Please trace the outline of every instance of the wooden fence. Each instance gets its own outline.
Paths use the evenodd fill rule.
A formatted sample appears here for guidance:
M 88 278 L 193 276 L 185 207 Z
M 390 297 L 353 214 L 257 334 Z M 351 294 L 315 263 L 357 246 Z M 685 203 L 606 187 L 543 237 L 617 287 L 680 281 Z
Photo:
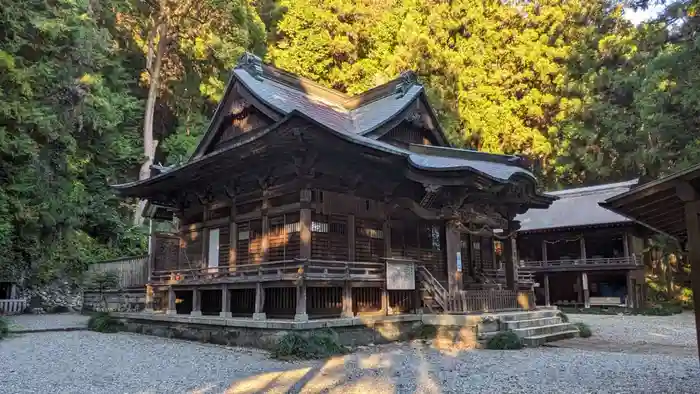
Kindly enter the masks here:
M 11 315 L 18 314 L 22 314 L 27 305 L 27 300 L 23 299 L 0 299 L 0 315 L 4 314 L 5 315 Z
M 517 291 L 509 290 L 489 289 L 487 290 L 468 290 L 450 294 L 447 297 L 447 312 L 452 313 L 491 312 L 517 310 L 533 310 L 535 306 L 534 291 Z
M 89 265 L 87 270 L 88 276 L 96 273 L 113 272 L 118 276 L 119 282 L 119 287 L 124 288 L 139 286 L 145 286 L 148 280 L 149 255 L 142 256 L 130 257 L 107 261 L 100 262 Z

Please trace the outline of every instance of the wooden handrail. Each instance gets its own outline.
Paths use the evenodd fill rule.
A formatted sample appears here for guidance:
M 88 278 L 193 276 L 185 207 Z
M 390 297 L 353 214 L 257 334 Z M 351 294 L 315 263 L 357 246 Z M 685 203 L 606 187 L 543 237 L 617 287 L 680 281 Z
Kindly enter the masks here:
M 639 261 L 634 254 L 627 257 L 610 257 L 578 259 L 564 259 L 532 261 L 520 261 L 519 266 L 523 268 L 534 268 L 557 267 L 577 266 L 612 265 L 640 265 Z

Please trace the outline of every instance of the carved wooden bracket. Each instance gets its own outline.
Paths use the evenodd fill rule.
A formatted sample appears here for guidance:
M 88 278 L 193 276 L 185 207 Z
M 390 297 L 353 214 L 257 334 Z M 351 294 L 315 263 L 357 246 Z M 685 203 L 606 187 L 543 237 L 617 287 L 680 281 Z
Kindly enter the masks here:
M 295 172 L 298 177 L 307 179 L 311 179 L 315 178 L 316 174 L 315 166 L 318 161 L 318 152 L 299 152 L 293 156 L 293 159 L 295 167 Z
M 224 186 L 224 192 L 227 197 L 232 200 L 235 200 L 237 195 L 240 194 L 240 188 L 239 184 L 237 180 L 233 180 L 228 184 Z

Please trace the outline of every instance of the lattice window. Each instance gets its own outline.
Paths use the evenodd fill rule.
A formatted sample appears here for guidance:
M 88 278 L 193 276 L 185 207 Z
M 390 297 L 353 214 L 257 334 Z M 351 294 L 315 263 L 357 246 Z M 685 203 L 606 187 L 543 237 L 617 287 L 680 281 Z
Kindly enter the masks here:
M 268 257 L 269 261 L 275 261 L 288 260 L 299 256 L 299 239 L 300 223 L 298 214 L 287 214 L 269 218 L 269 250 Z
M 311 231 L 311 257 L 318 259 L 328 259 L 330 254 L 329 251 L 330 245 L 330 241 L 328 220 L 328 216 L 314 213 L 312 214 Z
M 250 231 L 250 227 L 248 222 L 237 222 L 238 233 L 236 253 L 237 253 L 236 260 L 237 264 L 249 264 L 249 251 Z
M 384 250 L 383 232 L 381 229 L 381 224 L 377 222 L 368 220 L 357 220 L 356 227 L 356 243 L 355 247 L 356 253 L 355 259 L 358 261 L 379 261 L 384 256 L 385 248 Z
M 219 266 L 228 265 L 229 261 L 230 237 L 230 230 L 229 226 L 223 226 L 219 228 Z
M 202 264 L 203 232 L 200 230 L 196 230 L 185 233 L 185 253 L 184 266 L 188 268 L 200 268 Z

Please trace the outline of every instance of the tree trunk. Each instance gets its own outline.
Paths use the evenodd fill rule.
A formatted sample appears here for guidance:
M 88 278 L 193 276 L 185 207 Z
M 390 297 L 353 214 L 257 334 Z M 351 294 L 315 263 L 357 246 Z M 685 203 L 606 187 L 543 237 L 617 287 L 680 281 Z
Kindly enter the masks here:
M 142 165 L 139 172 L 139 180 L 149 179 L 151 172 L 151 166 L 154 162 L 154 158 L 158 142 L 154 138 L 153 132 L 155 107 L 158 96 L 162 61 L 166 51 L 167 45 L 167 25 L 162 22 L 153 28 L 155 29 L 149 35 L 149 44 L 147 59 L 147 66 L 149 74 L 149 89 L 146 104 L 143 129 L 143 144 L 145 160 Z M 134 225 L 140 225 L 143 221 L 142 215 L 147 200 L 141 200 L 138 205 L 134 217 Z

